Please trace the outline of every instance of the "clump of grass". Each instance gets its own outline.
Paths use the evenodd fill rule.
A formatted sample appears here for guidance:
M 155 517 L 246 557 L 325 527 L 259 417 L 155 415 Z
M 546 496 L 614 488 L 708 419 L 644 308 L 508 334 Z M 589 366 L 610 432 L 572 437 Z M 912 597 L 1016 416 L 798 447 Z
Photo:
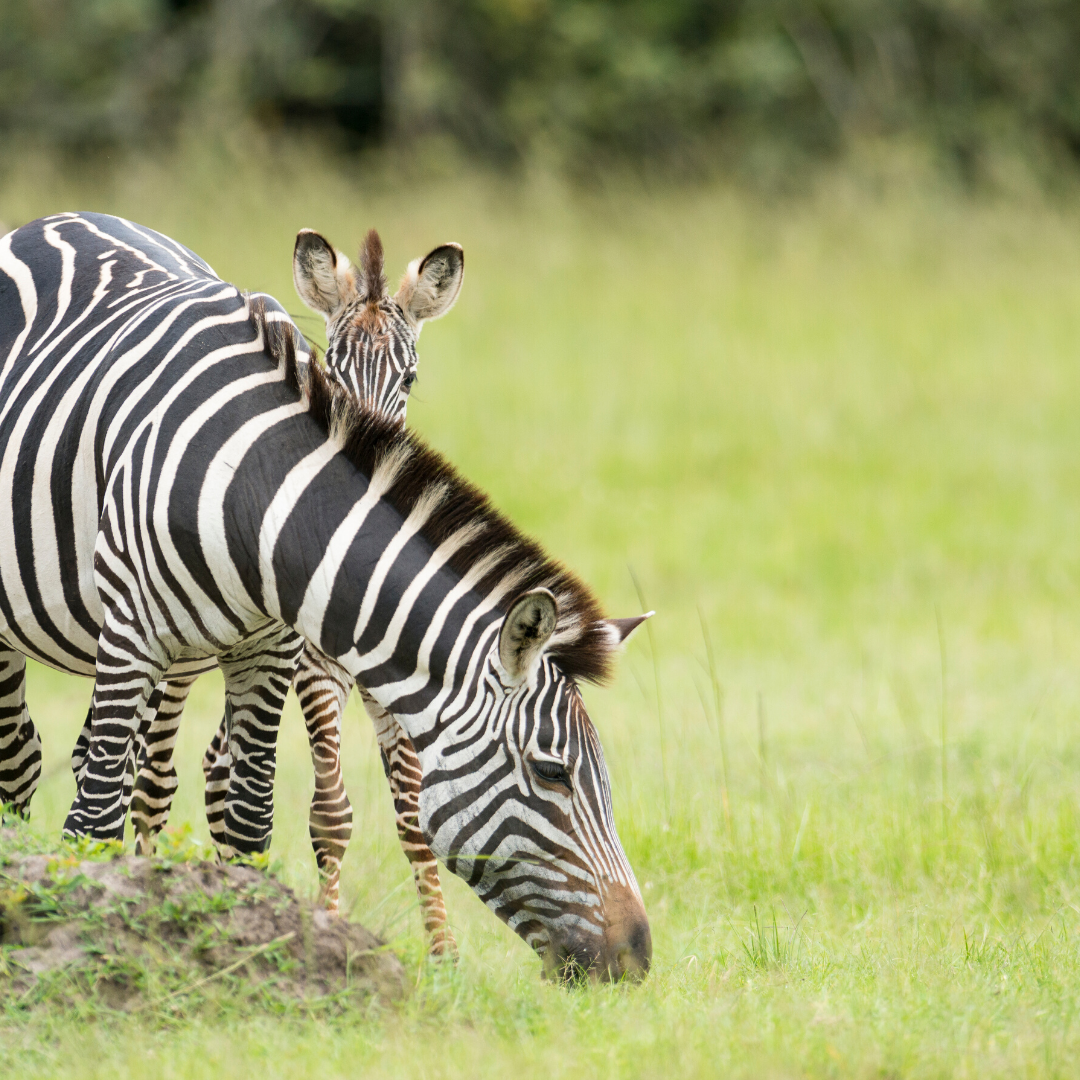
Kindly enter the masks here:
M 765 970 L 785 967 L 797 960 L 799 948 L 799 924 L 784 929 L 783 935 L 774 909 L 771 914 L 771 921 L 763 924 L 758 908 L 754 905 L 753 918 L 742 941 L 744 953 L 751 966 Z

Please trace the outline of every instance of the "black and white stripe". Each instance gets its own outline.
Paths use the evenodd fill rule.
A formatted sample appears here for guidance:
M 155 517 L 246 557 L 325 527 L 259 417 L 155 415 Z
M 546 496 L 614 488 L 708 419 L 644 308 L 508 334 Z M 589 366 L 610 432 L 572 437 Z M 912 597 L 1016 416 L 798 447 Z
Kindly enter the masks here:
M 9 500 L 10 522 L 0 521 L 0 635 L 11 650 L 66 669 L 96 676 L 93 731 L 86 772 L 66 826 L 72 832 L 106 839 L 122 831 L 124 777 L 131 743 L 156 684 L 216 660 L 226 674 L 231 768 L 225 805 L 223 855 L 261 850 L 270 842 L 275 731 L 302 637 L 335 661 L 401 724 L 416 749 L 424 777 L 419 798 L 419 825 L 430 847 L 555 967 L 576 966 L 614 977 L 647 967 L 651 946 L 641 898 L 613 827 L 604 763 L 575 680 L 603 678 L 627 625 L 603 620 L 586 588 L 525 539 L 439 457 L 395 423 L 357 406 L 313 365 L 298 369 L 296 332 L 278 306 L 267 300 L 265 315 L 181 248 L 150 260 L 112 220 L 62 214 L 3 238 L 0 251 L 0 496 Z M 96 519 L 76 493 L 96 495 Z
M 409 265 L 395 297 L 386 293 L 381 240 L 371 229 L 361 250 L 358 272 L 344 255 L 310 229 L 298 233 L 293 260 L 294 279 L 301 298 L 327 319 L 327 369 L 353 397 L 391 419 L 402 419 L 417 370 L 416 342 L 424 322 L 441 317 L 453 306 L 461 287 L 464 254 L 458 244 L 444 244 Z M 352 831 L 352 811 L 343 783 L 340 756 L 341 711 L 354 682 L 341 668 L 306 647 L 293 681 L 305 720 L 315 774 L 315 788 L 309 813 L 309 826 L 321 881 L 321 894 L 328 909 L 337 910 L 340 868 Z M 365 702 L 375 726 L 395 806 L 402 846 L 413 870 L 417 891 L 433 952 L 440 954 L 455 948 L 447 922 L 435 860 L 419 836 L 414 812 L 419 790 L 419 768 L 412 745 L 398 724 L 369 698 Z M 152 854 L 156 835 L 166 823 L 177 780 L 171 759 L 180 716 L 190 683 L 173 682 L 159 688 L 145 721 L 145 744 L 134 788 L 132 815 L 140 853 Z M 230 764 L 225 717 L 203 759 L 208 823 L 215 838 L 220 841 Z M 89 717 L 72 760 L 79 776 L 90 734 Z

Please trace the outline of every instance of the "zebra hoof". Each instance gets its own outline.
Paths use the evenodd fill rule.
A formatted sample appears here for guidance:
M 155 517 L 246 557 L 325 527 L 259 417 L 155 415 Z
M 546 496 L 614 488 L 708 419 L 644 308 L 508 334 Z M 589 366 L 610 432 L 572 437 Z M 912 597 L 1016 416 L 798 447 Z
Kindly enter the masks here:
M 429 946 L 428 954 L 431 958 L 440 962 L 456 965 L 459 958 L 459 953 L 455 938 L 450 931 L 446 930 L 434 936 Z
M 62 829 L 62 838 L 69 840 L 87 839 L 100 842 L 112 841 L 123 842 L 123 826 L 119 829 L 111 828 L 96 828 L 89 827 L 77 821 L 73 822 L 70 816 Z
M 137 832 L 135 840 L 135 852 L 136 856 L 148 858 L 154 857 L 156 850 L 156 837 L 148 833 L 141 832 Z

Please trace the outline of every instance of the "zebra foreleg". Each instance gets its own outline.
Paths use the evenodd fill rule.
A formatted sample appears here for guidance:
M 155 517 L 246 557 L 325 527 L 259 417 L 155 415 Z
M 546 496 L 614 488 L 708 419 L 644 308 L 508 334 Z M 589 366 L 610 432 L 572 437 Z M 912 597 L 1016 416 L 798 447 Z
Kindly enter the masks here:
M 220 657 L 219 662 L 225 677 L 229 723 L 228 752 L 230 759 L 230 771 L 221 824 L 221 840 L 212 833 L 221 859 L 264 852 L 269 848 L 273 822 L 273 788 L 276 764 L 276 743 L 281 714 L 302 646 L 302 639 L 286 627 L 279 627 L 269 634 Z
M 161 692 L 159 687 L 151 696 L 148 702 L 130 751 L 124 775 L 124 801 L 125 813 L 131 801 L 134 789 L 138 765 L 143 753 L 145 736 L 160 701 Z M 93 711 L 93 705 L 91 704 L 71 756 L 71 766 L 75 779 L 77 788 L 81 783 L 86 767 L 91 738 Z
M 157 698 L 156 706 L 143 735 L 131 807 L 131 818 L 136 837 L 136 853 L 145 856 L 153 856 L 157 836 L 166 824 L 177 785 L 177 775 L 173 760 L 181 715 L 195 676 L 160 685 L 155 691 L 147 708 L 148 715 Z
M 25 656 L 12 650 L 2 649 L 0 653 L 0 804 L 12 804 L 17 814 L 28 817 L 30 801 L 39 783 L 42 765 L 42 749 L 39 735 L 31 719 L 25 703 Z
M 146 642 L 138 653 L 131 652 L 132 642 L 129 625 L 114 626 L 107 615 L 99 640 L 94 691 L 91 705 L 93 716 L 90 744 L 79 775 L 78 791 L 64 826 L 64 836 L 88 836 L 98 840 L 122 839 L 129 793 L 125 779 L 131 771 L 131 758 L 141 719 L 153 692 L 169 664 L 169 658 L 155 653 L 154 646 Z
M 400 844 L 412 870 L 424 927 L 429 939 L 429 951 L 433 956 L 457 959 L 457 944 L 449 926 L 436 858 L 427 845 L 419 828 L 419 797 L 423 774 L 413 745 L 393 716 L 385 710 L 362 688 L 358 687 L 366 710 L 374 725 L 395 809 L 395 817 Z
M 81 780 L 81 776 L 85 766 L 90 746 L 93 715 L 93 707 L 91 703 L 73 750 L 70 762 L 77 786 Z
M 353 810 L 346 793 L 341 772 L 340 719 L 354 680 L 332 660 L 315 656 L 305 647 L 293 679 L 293 684 L 302 709 L 308 736 L 315 778 L 315 787 L 309 812 L 309 831 L 320 877 L 320 897 L 327 910 L 337 912 L 339 904 L 340 866 L 352 834 Z

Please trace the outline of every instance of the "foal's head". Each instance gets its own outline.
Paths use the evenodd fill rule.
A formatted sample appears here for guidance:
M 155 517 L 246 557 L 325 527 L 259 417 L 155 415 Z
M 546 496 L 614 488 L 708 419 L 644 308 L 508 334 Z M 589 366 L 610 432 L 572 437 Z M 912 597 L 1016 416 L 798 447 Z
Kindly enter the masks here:
M 408 396 L 416 378 L 417 361 L 416 344 L 423 322 L 441 317 L 454 305 L 463 279 L 463 251 L 459 244 L 445 244 L 409 264 L 396 294 L 389 296 L 384 275 L 382 243 L 375 229 L 368 232 L 356 267 L 321 235 L 311 230 L 301 230 L 297 237 L 293 261 L 294 284 L 303 302 L 325 317 L 328 342 L 326 364 L 333 376 L 358 400 L 366 401 L 390 418 L 404 421 Z

